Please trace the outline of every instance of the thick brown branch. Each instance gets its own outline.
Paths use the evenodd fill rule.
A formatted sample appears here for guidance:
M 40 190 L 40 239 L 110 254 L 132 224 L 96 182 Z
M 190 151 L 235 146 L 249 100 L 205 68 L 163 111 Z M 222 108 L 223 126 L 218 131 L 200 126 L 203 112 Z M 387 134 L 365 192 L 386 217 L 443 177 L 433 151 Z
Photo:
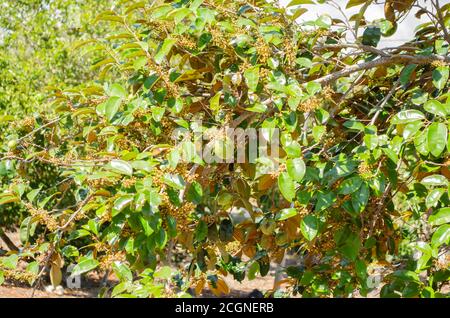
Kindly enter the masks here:
M 0 237 L 2 240 L 11 251 L 16 251 L 20 250 L 18 248 L 6 234 L 1 228 L 0 231 Z
M 382 57 L 372 61 L 353 65 L 347 67 L 341 70 L 327 75 L 315 80 L 315 82 L 325 85 L 329 84 L 335 81 L 340 78 L 350 75 L 356 72 L 370 69 L 382 66 L 386 66 L 396 64 L 416 64 L 418 65 L 429 64 L 435 61 L 440 61 L 450 63 L 450 58 L 442 56 L 435 55 L 423 56 L 399 55 L 395 55 L 387 57 Z

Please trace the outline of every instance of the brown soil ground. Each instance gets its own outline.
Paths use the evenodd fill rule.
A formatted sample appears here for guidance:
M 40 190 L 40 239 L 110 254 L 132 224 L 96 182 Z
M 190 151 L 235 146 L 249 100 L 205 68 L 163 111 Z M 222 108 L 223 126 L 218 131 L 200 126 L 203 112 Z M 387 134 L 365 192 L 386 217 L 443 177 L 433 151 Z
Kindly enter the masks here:
M 55 292 L 49 292 L 42 287 L 35 290 L 33 297 L 38 298 L 93 298 L 97 297 L 101 288 L 100 277 L 94 273 L 85 279 L 83 284 L 88 286 L 87 288 L 79 289 L 69 289 L 64 287 L 63 294 L 58 294 Z M 230 289 L 230 294 L 226 297 L 249 297 L 249 294 L 256 289 L 264 294 L 267 291 L 273 287 L 274 278 L 272 274 L 265 277 L 258 277 L 251 281 L 247 280 L 247 279 L 240 283 L 236 281 L 231 277 L 225 277 L 225 280 Z M 0 286 L 0 298 L 30 298 L 33 292 L 33 288 L 25 284 L 19 284 L 11 282 L 6 282 Z M 8 237 L 18 246 L 21 243 L 17 232 L 12 233 L 7 233 Z M 215 297 L 207 288 L 200 297 Z M 0 249 L 8 250 L 7 249 L 3 242 L 0 239 Z M 115 278 L 111 275 L 108 281 L 113 285 Z
M 72 289 L 64 288 L 60 293 L 52 292 L 45 290 L 44 286 L 35 290 L 33 297 L 38 298 L 95 298 L 99 295 L 101 283 L 101 277 L 94 273 L 83 279 L 83 285 L 88 287 L 81 289 Z M 235 298 L 248 298 L 252 292 L 256 290 L 264 294 L 273 288 L 274 280 L 274 265 L 269 273 L 266 277 L 258 277 L 250 281 L 247 279 L 240 283 L 236 281 L 230 276 L 224 278 L 230 289 L 230 293 L 224 297 Z M 34 290 L 29 286 L 24 284 L 16 284 L 9 282 L 5 282 L 0 288 L 0 298 L 30 298 Z M 17 246 L 20 241 L 17 233 L 8 233 L 8 235 Z M 206 289 L 199 297 L 207 298 L 211 297 L 215 297 L 213 293 Z M 372 298 L 379 297 L 379 289 L 370 293 L 367 297 Z M 112 274 L 108 279 L 108 285 L 113 286 L 116 280 Z M 448 285 L 443 292 L 446 293 L 450 292 L 450 285 Z M 3 245 L 0 239 L 0 249 L 8 249 Z M 355 297 L 360 298 L 361 296 L 355 294 Z

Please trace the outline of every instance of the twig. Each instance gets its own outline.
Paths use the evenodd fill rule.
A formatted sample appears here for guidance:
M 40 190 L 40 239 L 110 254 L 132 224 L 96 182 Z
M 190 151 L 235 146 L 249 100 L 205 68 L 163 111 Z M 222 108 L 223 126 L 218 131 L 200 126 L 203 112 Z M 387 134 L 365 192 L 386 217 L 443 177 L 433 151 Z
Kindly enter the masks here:
M 431 1 L 434 6 L 436 9 L 437 13 L 437 17 L 438 21 L 442 28 L 444 33 L 444 36 L 447 42 L 450 44 L 450 34 L 449 34 L 445 24 L 445 22 L 439 2 L 439 0 L 434 0 L 436 1 Z
M 377 107 L 378 109 L 370 122 L 370 125 L 374 125 L 377 119 L 381 113 L 384 107 L 387 103 L 392 97 L 394 93 L 398 86 L 399 82 L 398 80 L 386 96 L 382 101 L 378 107 Z

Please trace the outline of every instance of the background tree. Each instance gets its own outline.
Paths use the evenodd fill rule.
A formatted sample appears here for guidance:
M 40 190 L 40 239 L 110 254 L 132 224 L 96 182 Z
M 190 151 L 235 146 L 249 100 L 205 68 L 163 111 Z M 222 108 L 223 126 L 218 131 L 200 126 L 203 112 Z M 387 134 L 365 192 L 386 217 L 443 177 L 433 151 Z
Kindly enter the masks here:
M 27 0 L 25 1 L 3 1 L 0 5 L 0 131 L 0 140 L 5 146 L 10 140 L 4 138 L 14 133 L 14 126 L 24 132 L 32 130 L 39 122 L 39 112 L 43 110 L 48 99 L 49 90 L 51 86 L 66 87 L 74 87 L 91 79 L 93 72 L 90 61 L 83 56 L 70 53 L 77 41 L 97 36 L 104 31 L 100 26 L 93 28 L 90 22 L 100 12 L 108 8 L 108 1 L 97 0 L 81 1 L 53 0 Z M 2 205 L 0 209 L 0 225 L 14 227 L 20 218 L 23 212 L 18 205 Z M 43 183 L 51 184 L 54 180 L 50 172 L 37 165 L 27 168 L 28 179 L 37 186 Z M 2 161 L 0 165 L 0 178 L 3 186 L 7 186 L 16 173 L 10 163 Z

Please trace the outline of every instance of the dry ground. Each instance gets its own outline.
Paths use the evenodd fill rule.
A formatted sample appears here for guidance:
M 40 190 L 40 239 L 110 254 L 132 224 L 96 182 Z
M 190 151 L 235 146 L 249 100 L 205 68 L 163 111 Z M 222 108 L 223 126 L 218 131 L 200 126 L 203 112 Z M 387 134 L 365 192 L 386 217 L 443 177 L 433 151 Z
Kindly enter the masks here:
M 36 289 L 34 293 L 34 298 L 92 298 L 98 296 L 100 289 L 100 278 L 93 274 L 84 283 L 84 285 L 88 285 L 88 288 L 80 289 L 72 289 L 64 288 L 63 293 L 59 294 L 47 291 L 43 288 Z M 246 279 L 241 284 L 230 277 L 226 277 L 225 280 L 231 291 L 228 297 L 248 297 L 250 293 L 256 289 L 264 293 L 273 287 L 274 275 L 268 275 L 265 277 L 260 277 L 250 281 Z M 0 298 L 26 298 L 31 297 L 33 290 L 30 286 L 23 284 L 14 284 L 10 282 L 6 282 L 0 286 Z M 7 233 L 8 237 L 17 245 L 21 244 L 17 232 L 12 233 Z M 206 290 L 200 297 L 215 297 L 212 293 Z M 7 249 L 3 242 L 0 239 L 0 249 L 8 250 Z M 112 283 L 115 279 L 112 275 L 109 279 Z

